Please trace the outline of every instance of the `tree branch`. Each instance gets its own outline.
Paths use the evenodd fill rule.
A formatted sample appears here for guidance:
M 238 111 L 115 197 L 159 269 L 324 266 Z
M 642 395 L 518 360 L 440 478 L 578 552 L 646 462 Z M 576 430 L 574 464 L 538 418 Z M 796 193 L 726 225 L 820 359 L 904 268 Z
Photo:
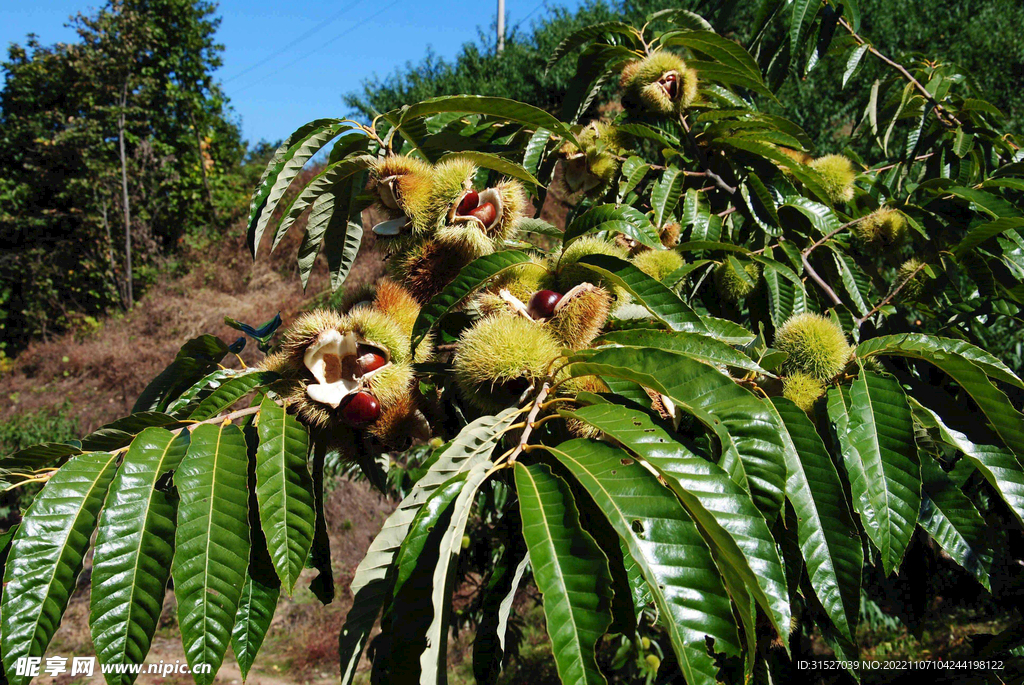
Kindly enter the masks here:
M 680 121 L 687 135 L 687 137 L 701 166 L 704 170 L 705 175 L 714 182 L 717 187 L 730 194 L 735 194 L 737 189 L 729 185 L 717 174 L 711 170 L 704 152 L 699 146 L 685 117 L 681 115 Z
M 519 442 L 508 458 L 508 463 L 515 463 L 517 457 L 525 448 L 534 427 L 534 423 L 543 403 L 549 393 L 550 387 L 549 382 L 544 382 L 539 392 L 527 417 L 525 427 L 521 436 Z
M 958 127 L 962 124 L 956 117 L 946 110 L 924 86 L 902 65 L 884 55 L 859 35 L 853 29 L 845 19 L 840 18 L 839 22 L 860 45 L 867 45 L 867 50 L 883 62 L 898 72 L 919 91 L 926 100 L 933 104 L 940 122 L 949 127 Z
M 855 320 L 855 325 L 858 329 L 864 322 L 875 314 L 883 307 L 892 301 L 895 297 L 920 271 L 924 269 L 927 264 L 923 262 L 880 302 L 870 311 L 862 317 Z
M 822 279 L 811 265 L 806 254 L 801 253 L 801 257 L 803 265 L 808 274 L 817 284 L 830 298 L 835 305 L 842 305 L 843 303 L 832 288 Z

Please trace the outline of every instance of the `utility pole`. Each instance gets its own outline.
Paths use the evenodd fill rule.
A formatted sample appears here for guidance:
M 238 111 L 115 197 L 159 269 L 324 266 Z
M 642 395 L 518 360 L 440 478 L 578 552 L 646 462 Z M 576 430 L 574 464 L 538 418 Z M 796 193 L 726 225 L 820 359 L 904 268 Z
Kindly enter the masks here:
M 497 19 L 497 52 L 500 53 L 504 50 L 505 28 L 505 0 L 498 0 Z

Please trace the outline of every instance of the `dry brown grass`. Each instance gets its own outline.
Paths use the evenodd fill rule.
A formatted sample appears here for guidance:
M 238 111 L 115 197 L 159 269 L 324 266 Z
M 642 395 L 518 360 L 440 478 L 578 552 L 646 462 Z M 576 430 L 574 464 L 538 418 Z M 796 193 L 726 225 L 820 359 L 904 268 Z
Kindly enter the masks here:
M 99 331 L 82 340 L 70 334 L 45 342 L 34 342 L 15 360 L 12 371 L 0 377 L 0 395 L 8 399 L 0 410 L 0 421 L 15 414 L 61 405 L 65 398 L 71 399 L 81 429 L 86 432 L 127 413 L 145 385 L 168 364 L 184 341 L 208 332 L 230 342 L 240 335 L 222 323 L 225 316 L 258 325 L 280 311 L 286 322 L 314 296 L 327 288 L 326 266 L 322 257 L 317 262 L 305 294 L 295 274 L 295 258 L 302 226 L 294 228 L 275 253 L 270 254 L 268 245 L 253 264 L 244 242 L 244 230 L 239 225 L 229 235 L 202 252 L 184 255 L 183 259 L 196 265 L 182 278 L 167 278 L 152 286 L 134 310 L 123 316 L 107 318 Z M 371 249 L 373 241 L 371 233 L 345 287 L 353 287 L 379 278 L 384 266 Z M 250 344 L 241 356 L 250 364 L 262 355 Z

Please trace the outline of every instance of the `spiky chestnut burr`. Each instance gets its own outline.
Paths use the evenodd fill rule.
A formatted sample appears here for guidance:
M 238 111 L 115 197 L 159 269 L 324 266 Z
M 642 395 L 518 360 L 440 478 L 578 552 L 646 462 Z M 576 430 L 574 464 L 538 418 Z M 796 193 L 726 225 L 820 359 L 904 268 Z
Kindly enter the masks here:
M 854 196 L 854 183 L 857 174 L 851 161 L 845 156 L 838 154 L 831 154 L 812 160 L 808 165 L 818 172 L 822 179 L 824 189 L 833 203 L 846 203 L 852 200 Z
M 282 378 L 276 389 L 299 418 L 329 441 L 351 440 L 352 430 L 364 431 L 388 441 L 396 437 L 390 434 L 382 420 L 389 416 L 389 424 L 397 421 L 396 411 L 417 412 L 412 398 L 413 382 L 408 336 L 398 322 L 372 304 L 357 304 L 344 316 L 330 310 L 318 310 L 302 315 L 286 333 L 280 350 L 263 361 L 260 367 L 281 373 Z
M 373 163 L 369 169 L 368 190 L 377 201 L 375 206 L 387 218 L 371 229 L 379 238 L 383 252 L 390 254 L 407 248 L 410 240 L 424 233 L 432 223 L 431 206 L 432 183 L 431 166 L 426 162 L 416 158 L 400 155 L 390 155 Z
M 612 297 L 605 289 L 589 283 L 582 283 L 569 290 L 557 303 L 553 309 L 553 316 L 546 321 L 551 330 L 561 343 L 574 349 L 580 349 L 590 345 L 601 331 L 607 321 L 612 304 Z
M 615 127 L 600 121 L 594 121 L 583 128 L 577 136 L 578 145 L 568 141 L 560 148 L 559 153 L 563 159 L 563 182 L 570 195 L 581 191 L 585 193 L 606 187 L 614 178 L 619 169 L 619 158 L 626 153 L 629 143 L 628 138 Z
M 448 244 L 435 240 L 426 240 L 414 245 L 406 252 L 396 256 L 389 261 L 389 268 L 393 277 L 402 283 L 415 300 L 421 304 L 426 303 L 456 277 L 462 268 L 474 258 L 472 254 L 458 245 Z
M 517 315 L 496 315 L 480 320 L 464 333 L 459 343 L 453 361 L 456 384 L 460 393 L 465 400 L 482 411 L 498 411 L 516 403 L 529 386 L 546 373 L 549 363 L 560 354 L 561 346 L 542 324 Z
M 440 163 L 433 169 L 434 191 L 431 197 L 431 211 L 436 218 L 433 236 L 437 241 L 463 251 L 472 258 L 488 254 L 502 247 L 505 240 L 515 235 L 515 225 L 528 201 L 525 190 L 518 181 L 505 180 L 490 188 L 479 190 L 472 188 L 478 168 L 470 162 L 457 158 Z
M 783 379 L 783 396 L 793 402 L 806 413 L 810 412 L 816 402 L 825 392 L 825 384 L 820 380 L 806 373 L 797 371 Z
M 843 330 L 829 318 L 814 313 L 806 312 L 791 317 L 777 330 L 775 338 L 775 347 L 789 354 L 784 366 L 790 372 L 803 372 L 820 381 L 827 382 L 843 371 L 850 359 L 851 350 Z
M 732 260 L 726 259 L 714 270 L 714 280 L 717 293 L 722 300 L 734 303 L 746 298 L 756 290 L 761 273 L 760 265 L 755 262 L 746 262 L 738 260 L 747 278 L 740 274 L 736 269 Z
M 903 263 L 898 269 L 894 287 L 902 286 L 898 294 L 898 301 L 903 302 L 912 302 L 917 300 L 923 295 L 928 284 L 929 277 L 925 272 L 925 262 L 916 258 L 911 258 Z
M 678 223 L 673 222 L 663 226 L 660 232 L 661 241 L 663 246 L 670 249 L 679 245 L 682 226 Z
M 607 281 L 597 272 L 583 264 L 577 263 L 585 256 L 599 254 L 612 256 L 625 260 L 629 258 L 628 250 L 613 242 L 594 236 L 584 236 L 571 243 L 563 252 L 560 257 L 553 258 L 549 268 L 553 276 L 552 289 L 561 292 L 567 292 L 575 286 L 588 282 L 603 287 L 612 294 L 618 304 L 628 302 L 630 298 L 627 292 L 616 284 Z
M 869 215 L 853 225 L 851 230 L 863 246 L 876 250 L 882 250 L 902 244 L 907 236 L 907 219 L 899 210 L 891 207 L 885 206 L 876 210 Z
M 663 280 L 669 275 L 685 265 L 683 258 L 679 253 L 673 250 L 657 249 L 652 249 L 637 253 L 632 259 L 632 263 L 646 274 L 659 281 Z
M 642 109 L 664 115 L 669 115 L 681 113 L 690 107 L 697 98 L 698 86 L 697 74 L 694 70 L 687 67 L 684 60 L 673 53 L 665 51 L 657 51 L 642 60 L 627 65 L 623 70 L 621 82 L 624 89 L 623 104 L 632 109 Z

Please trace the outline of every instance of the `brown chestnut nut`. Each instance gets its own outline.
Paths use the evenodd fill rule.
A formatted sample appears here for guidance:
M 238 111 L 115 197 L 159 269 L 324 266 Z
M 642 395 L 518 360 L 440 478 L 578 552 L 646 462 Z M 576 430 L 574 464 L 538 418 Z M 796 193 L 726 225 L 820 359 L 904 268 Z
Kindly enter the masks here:
M 465 216 L 469 215 L 471 211 L 477 208 L 479 204 L 479 196 L 478 192 L 474 190 L 469 190 L 463 197 L 459 204 L 456 212 L 458 215 Z
M 360 344 L 357 349 L 357 361 L 360 372 L 360 376 L 370 373 L 382 367 L 387 364 L 387 360 L 384 355 L 380 354 L 380 351 L 372 346 Z
M 562 294 L 549 290 L 540 290 L 533 294 L 527 306 L 527 311 L 532 318 L 537 319 L 546 319 L 552 317 L 556 306 L 562 298 Z
M 349 423 L 355 425 L 361 425 L 373 422 L 380 416 L 381 412 L 380 405 L 376 398 L 366 392 L 356 392 L 343 407 L 341 413 L 343 418 Z
M 493 203 L 487 202 L 470 211 L 470 214 L 478 219 L 486 226 L 490 226 L 494 221 L 496 217 L 496 209 Z

